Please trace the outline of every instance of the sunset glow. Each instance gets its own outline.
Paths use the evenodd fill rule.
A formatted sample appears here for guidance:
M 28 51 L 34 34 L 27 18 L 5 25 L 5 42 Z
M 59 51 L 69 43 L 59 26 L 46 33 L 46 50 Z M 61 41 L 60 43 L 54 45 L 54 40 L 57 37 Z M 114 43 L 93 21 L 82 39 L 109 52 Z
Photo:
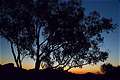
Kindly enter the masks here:
M 90 72 L 93 73 L 101 73 L 100 67 L 95 65 L 94 66 L 90 65 L 87 65 L 82 68 L 73 68 L 70 70 L 68 71 L 70 72 L 78 74 L 82 74 Z

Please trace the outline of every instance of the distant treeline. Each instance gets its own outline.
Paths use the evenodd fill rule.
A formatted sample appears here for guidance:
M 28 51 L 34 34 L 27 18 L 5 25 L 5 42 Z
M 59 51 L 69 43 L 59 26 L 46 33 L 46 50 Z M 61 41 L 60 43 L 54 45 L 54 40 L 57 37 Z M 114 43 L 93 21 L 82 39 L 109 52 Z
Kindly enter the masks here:
M 105 64 L 101 66 L 101 71 L 102 69 L 103 74 L 95 74 L 91 73 L 81 74 L 74 74 L 67 71 L 66 71 L 59 69 L 53 69 L 49 68 L 42 70 L 38 70 L 40 71 L 33 69 L 29 70 L 21 69 L 13 66 L 15 65 L 11 63 L 8 63 L 10 64 L 0 65 L 0 80 L 120 80 L 119 73 L 120 75 L 120 67 L 118 66 L 119 67 L 115 67 L 110 64 Z

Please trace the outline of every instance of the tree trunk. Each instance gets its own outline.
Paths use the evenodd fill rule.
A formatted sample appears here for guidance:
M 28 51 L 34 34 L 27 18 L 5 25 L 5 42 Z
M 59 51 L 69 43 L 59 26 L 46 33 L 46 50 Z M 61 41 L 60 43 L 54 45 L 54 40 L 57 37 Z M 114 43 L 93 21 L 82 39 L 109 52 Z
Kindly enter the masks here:
M 20 59 L 20 53 L 18 59 L 19 64 L 19 68 L 22 68 L 22 63 Z
M 40 66 L 40 61 L 41 60 L 37 59 L 35 65 L 35 70 L 39 70 Z
M 40 66 L 40 62 L 41 62 L 39 58 L 40 58 L 39 52 L 40 50 L 39 51 L 40 47 L 39 41 L 40 35 L 41 26 L 36 25 L 38 26 L 38 32 L 36 28 L 36 40 L 37 38 L 36 42 L 37 48 L 37 53 L 36 58 L 37 56 L 35 66 L 35 70 L 39 70 Z
M 36 45 L 37 43 L 37 57 L 36 55 L 37 59 L 36 57 L 35 69 L 38 70 L 39 70 L 40 66 L 40 62 L 39 57 L 40 59 L 39 50 L 40 46 L 39 45 L 39 37 L 38 37 L 37 41 Z
M 17 67 L 20 67 L 18 63 L 18 61 L 15 54 L 13 46 L 13 43 L 11 42 L 10 41 L 12 53 L 15 61 Z
M 22 63 L 20 57 L 21 59 L 21 54 L 19 46 L 17 46 L 18 55 L 17 59 L 19 64 L 19 68 L 22 68 Z

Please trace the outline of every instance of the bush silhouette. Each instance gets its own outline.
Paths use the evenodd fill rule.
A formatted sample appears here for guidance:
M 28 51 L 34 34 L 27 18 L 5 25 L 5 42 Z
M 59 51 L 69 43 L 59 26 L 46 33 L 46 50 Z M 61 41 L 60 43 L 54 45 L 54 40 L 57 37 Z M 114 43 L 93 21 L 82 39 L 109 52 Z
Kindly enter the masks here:
M 120 75 L 120 66 L 116 66 L 118 67 L 111 65 L 113 64 L 107 63 L 109 64 L 103 64 L 101 67 L 101 71 L 106 75 L 104 76 L 109 77 L 113 79 L 119 79 L 120 78 L 119 73 Z

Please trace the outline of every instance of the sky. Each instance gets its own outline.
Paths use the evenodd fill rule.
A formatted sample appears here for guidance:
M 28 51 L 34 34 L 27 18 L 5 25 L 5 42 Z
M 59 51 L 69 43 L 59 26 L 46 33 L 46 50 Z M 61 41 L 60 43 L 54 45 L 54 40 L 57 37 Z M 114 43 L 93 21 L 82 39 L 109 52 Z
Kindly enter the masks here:
M 112 18 L 113 22 L 114 23 L 118 23 L 116 24 L 120 25 L 120 9 L 119 11 L 120 7 L 120 0 L 83 0 L 82 4 L 85 9 L 85 13 L 86 15 L 90 13 L 90 12 L 95 10 L 101 14 L 101 16 L 109 18 Z M 120 26 L 115 30 L 116 31 L 109 33 L 111 34 L 102 34 L 106 37 L 105 38 L 103 45 L 101 45 L 101 49 L 109 51 L 109 57 L 106 62 L 115 65 L 115 66 L 120 65 L 120 58 L 119 60 L 120 54 L 120 36 L 119 38 L 120 34 Z M 10 47 L 9 42 L 3 38 L 0 38 L 0 64 L 5 64 L 10 62 L 14 62 Z M 98 65 L 87 65 L 82 68 L 83 69 L 79 68 L 75 68 L 70 70 L 72 72 L 77 73 L 92 72 L 96 72 L 94 71 L 99 72 L 100 70 L 100 65 L 104 63 L 98 63 Z M 28 59 L 23 61 L 23 67 L 29 69 L 34 67 L 34 62 L 30 59 Z

